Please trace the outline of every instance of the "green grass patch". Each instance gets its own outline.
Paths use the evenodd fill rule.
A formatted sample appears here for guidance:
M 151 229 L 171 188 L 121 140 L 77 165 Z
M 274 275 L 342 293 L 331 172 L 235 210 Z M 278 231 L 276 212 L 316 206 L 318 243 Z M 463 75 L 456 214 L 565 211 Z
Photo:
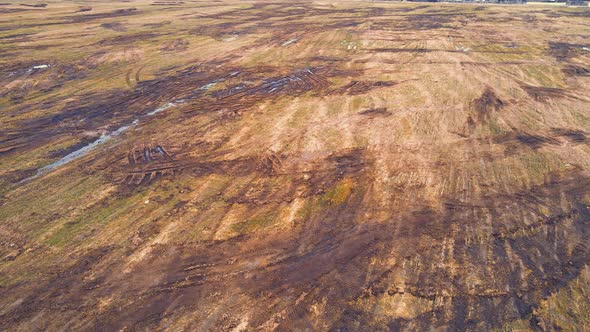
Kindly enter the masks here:
M 250 233 L 258 230 L 263 229 L 271 225 L 275 217 L 275 212 L 270 212 L 262 215 L 251 218 L 243 222 L 238 223 L 231 226 L 232 230 L 237 233 L 241 234 Z
M 352 180 L 347 178 L 339 182 L 334 186 L 326 191 L 321 197 L 320 201 L 322 205 L 337 206 L 343 204 L 348 198 L 352 192 L 353 188 L 353 184 Z

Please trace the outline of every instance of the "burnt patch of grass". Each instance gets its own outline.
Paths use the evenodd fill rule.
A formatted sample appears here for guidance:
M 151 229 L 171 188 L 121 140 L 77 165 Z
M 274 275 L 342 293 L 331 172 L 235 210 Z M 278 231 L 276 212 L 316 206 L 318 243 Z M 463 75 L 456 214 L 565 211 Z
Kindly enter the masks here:
M 380 107 L 382 108 L 378 108 L 366 109 L 358 113 L 361 115 L 366 116 L 371 118 L 380 117 L 387 117 L 392 115 L 393 114 L 389 111 L 388 111 L 386 107 Z
M 476 111 L 476 116 L 479 121 L 482 122 L 489 119 L 491 113 L 499 110 L 506 105 L 504 101 L 502 101 L 492 89 L 488 87 L 484 91 L 481 96 L 473 101 L 472 104 L 473 109 Z
M 135 15 L 139 13 L 137 8 L 132 7 L 130 8 L 125 8 L 103 13 L 88 14 L 78 15 L 74 15 L 63 17 L 66 22 L 73 23 L 81 23 L 107 18 L 127 16 Z
M 180 39 L 181 38 L 170 41 L 164 43 L 160 50 L 168 52 L 180 51 L 184 51 L 188 49 L 189 44 L 188 40 Z
M 45 8 L 49 5 L 46 3 L 41 3 L 37 4 L 21 4 L 21 6 L 31 7 L 36 8 Z
M 20 8 L 0 8 L 0 14 L 9 14 L 13 13 L 22 12 L 28 11 L 28 9 Z
M 559 141 L 554 138 L 545 136 L 525 133 L 520 133 L 516 135 L 516 139 L 521 143 L 533 149 L 537 149 L 545 145 L 549 144 L 554 145 L 558 145 Z
M 566 138 L 566 139 L 572 143 L 583 143 L 587 141 L 588 139 L 588 134 L 585 132 L 581 130 L 577 130 L 564 128 L 552 128 L 551 131 L 554 135 Z
M 452 14 L 415 14 L 408 17 L 408 21 L 407 24 L 404 24 L 404 27 L 409 30 L 433 30 L 443 28 L 447 24 L 452 22 Z
M 340 94 L 357 95 L 366 93 L 376 88 L 393 87 L 399 83 L 395 81 L 351 81 L 351 82 L 340 88 L 336 90 L 336 94 Z
M 583 47 L 590 47 L 589 45 L 574 44 L 570 43 L 562 42 L 549 42 L 548 54 L 553 57 L 558 61 L 567 61 L 581 53 Z
M 525 150 L 536 150 L 548 145 L 559 145 L 560 141 L 554 137 L 543 135 L 537 133 L 517 132 L 512 132 L 510 133 L 495 137 L 493 140 L 494 143 L 503 145 L 506 149 L 504 153 L 508 156 L 510 155 L 514 155 Z
M 169 25 L 173 22 L 169 21 L 161 21 L 163 22 L 149 23 L 143 24 L 144 27 L 154 28 L 154 29 L 163 27 L 164 26 Z
M 145 40 L 153 38 L 158 36 L 157 34 L 148 32 L 138 33 L 134 34 L 118 36 L 104 39 L 98 42 L 98 45 L 102 46 L 113 45 L 126 45 Z
M 124 25 L 119 22 L 109 22 L 107 23 L 102 23 L 101 26 L 103 28 L 112 30 L 118 32 L 123 32 L 127 31 L 127 29 Z
M 185 4 L 185 2 L 181 1 L 156 1 L 152 3 L 149 5 L 158 6 L 177 6 Z
M 568 76 L 589 76 L 590 74 L 590 70 L 589 68 L 578 65 L 568 65 L 561 69 L 563 73 Z

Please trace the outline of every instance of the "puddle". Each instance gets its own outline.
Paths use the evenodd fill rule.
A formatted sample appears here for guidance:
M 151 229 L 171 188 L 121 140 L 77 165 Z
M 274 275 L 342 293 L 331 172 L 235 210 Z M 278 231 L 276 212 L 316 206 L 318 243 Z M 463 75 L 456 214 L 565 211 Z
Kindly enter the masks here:
M 137 118 L 132 122 L 125 125 L 112 132 L 103 135 L 94 141 L 77 150 L 72 152 L 60 159 L 38 169 L 36 174 L 21 181 L 18 183 L 23 183 L 48 173 L 64 165 L 85 155 L 99 146 L 118 136 L 125 131 L 139 124 L 142 119 L 153 116 L 185 102 L 188 99 L 177 99 L 167 103 Z M 224 77 L 215 80 L 199 88 L 199 90 L 209 90 L 219 83 L 236 76 L 240 74 L 240 71 L 235 71 Z M 288 79 L 282 78 L 284 79 L 274 82 L 270 82 L 269 86 L 272 88 L 279 89 L 283 87 Z M 311 73 L 309 69 L 306 72 Z
M 240 71 L 235 71 L 231 73 L 226 77 L 223 77 L 213 81 L 207 84 L 200 87 L 199 90 L 209 90 L 214 87 L 219 83 L 223 82 L 228 78 L 230 78 L 238 75 L 239 73 L 240 75 Z
M 136 125 L 140 121 L 136 120 L 129 125 L 124 126 L 108 134 L 104 134 L 96 140 L 89 144 L 75 151 L 74 151 L 60 159 L 39 169 L 35 175 L 22 181 L 26 181 L 47 173 L 59 167 L 83 156 L 94 149 L 96 147 L 110 140 L 110 139 L 119 135 L 131 127 Z
M 181 102 L 183 101 L 176 101 L 176 103 L 174 102 L 170 102 L 146 114 L 146 116 L 151 116 L 164 111 L 168 109 L 177 105 L 177 103 Z
M 139 124 L 140 119 L 152 116 L 178 105 L 184 101 L 182 100 L 177 100 L 173 102 L 169 102 L 158 108 L 136 119 L 132 122 L 117 129 L 107 134 L 104 134 L 94 141 L 86 145 L 79 149 L 72 152 L 58 160 L 38 169 L 36 174 L 21 181 L 18 183 L 23 183 L 48 173 L 64 165 L 85 155 L 93 150 L 97 147 L 107 142 L 113 138 L 118 136 L 127 130 Z

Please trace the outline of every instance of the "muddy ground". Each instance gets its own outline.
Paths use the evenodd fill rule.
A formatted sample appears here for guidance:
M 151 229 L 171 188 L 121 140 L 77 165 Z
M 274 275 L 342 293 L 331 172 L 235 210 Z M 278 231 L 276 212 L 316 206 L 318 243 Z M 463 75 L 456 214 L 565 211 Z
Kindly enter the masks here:
M 45 331 L 67 330 L 314 331 L 530 331 L 587 330 L 590 325 L 590 144 L 590 32 L 588 8 L 394 3 L 390 2 L 170 1 L 129 0 L 124 2 L 60 3 L 4 2 L 0 9 L 0 330 Z

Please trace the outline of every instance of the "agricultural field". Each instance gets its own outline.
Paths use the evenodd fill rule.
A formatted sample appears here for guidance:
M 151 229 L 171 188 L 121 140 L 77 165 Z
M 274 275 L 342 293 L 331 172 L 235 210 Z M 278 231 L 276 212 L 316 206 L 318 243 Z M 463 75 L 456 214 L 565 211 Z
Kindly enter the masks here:
M 0 331 L 146 331 L 590 331 L 590 24 L 590 8 L 364 1 L 130 0 L 124 1 L 6 0 L 0 4 Z

